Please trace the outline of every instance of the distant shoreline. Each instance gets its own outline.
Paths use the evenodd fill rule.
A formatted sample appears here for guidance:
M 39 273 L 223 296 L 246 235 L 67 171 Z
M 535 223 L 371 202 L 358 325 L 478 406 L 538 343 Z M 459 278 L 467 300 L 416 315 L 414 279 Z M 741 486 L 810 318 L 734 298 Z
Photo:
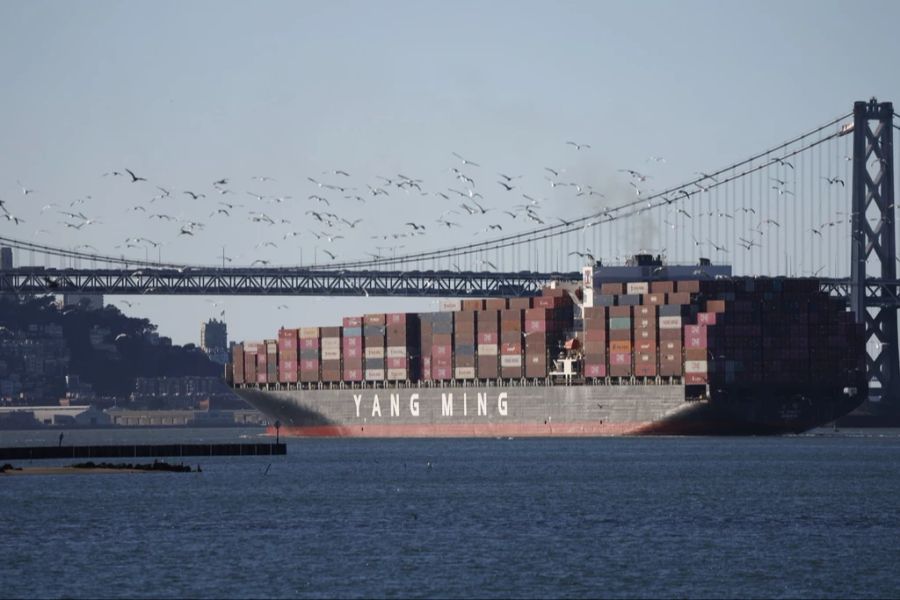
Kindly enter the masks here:
M 74 474 L 119 473 L 148 473 L 153 471 L 148 470 L 121 468 L 77 468 L 69 466 L 59 466 L 55 467 L 24 467 L 0 472 L 0 476 L 35 475 L 51 475 Z

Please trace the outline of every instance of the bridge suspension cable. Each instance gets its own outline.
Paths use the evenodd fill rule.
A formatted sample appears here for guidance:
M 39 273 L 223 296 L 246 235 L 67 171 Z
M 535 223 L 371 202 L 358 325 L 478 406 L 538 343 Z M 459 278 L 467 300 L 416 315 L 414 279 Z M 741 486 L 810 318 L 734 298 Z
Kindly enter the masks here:
M 548 240 L 600 225 L 628 218 L 662 206 L 671 205 L 760 171 L 779 162 L 803 153 L 832 139 L 848 134 L 852 130 L 841 127 L 831 133 L 796 148 L 791 147 L 834 126 L 850 117 L 853 113 L 845 113 L 813 129 L 743 160 L 709 173 L 701 173 L 694 179 L 638 199 L 600 210 L 586 216 L 534 228 L 526 231 L 468 244 L 385 257 L 330 263 L 326 265 L 303 265 L 299 268 L 311 270 L 328 270 L 396 267 L 424 261 L 468 257 L 484 253 Z M 84 252 L 0 236 L 0 242 L 11 247 L 52 256 L 125 266 L 183 269 L 188 268 L 209 268 L 209 265 L 154 261 Z M 781 153 L 767 162 L 754 163 L 777 153 Z M 727 173 L 728 177 L 718 178 Z

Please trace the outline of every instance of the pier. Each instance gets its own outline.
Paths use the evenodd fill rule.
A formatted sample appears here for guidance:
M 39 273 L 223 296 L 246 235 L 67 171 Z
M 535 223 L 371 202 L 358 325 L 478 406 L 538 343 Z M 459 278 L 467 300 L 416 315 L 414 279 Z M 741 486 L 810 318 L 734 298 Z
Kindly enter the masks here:
M 219 444 L 161 444 L 139 445 L 126 444 L 86 446 L 30 446 L 0 448 L 0 460 L 82 459 L 99 458 L 148 458 L 171 457 L 224 456 L 259 456 L 286 455 L 286 443 L 221 443 Z

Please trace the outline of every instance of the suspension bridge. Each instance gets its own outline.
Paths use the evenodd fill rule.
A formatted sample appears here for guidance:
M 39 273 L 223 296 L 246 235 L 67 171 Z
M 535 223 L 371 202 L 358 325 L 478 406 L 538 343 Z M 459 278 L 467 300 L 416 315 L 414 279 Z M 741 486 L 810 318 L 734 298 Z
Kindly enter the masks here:
M 849 307 L 866 328 L 871 396 L 900 414 L 900 359 L 897 312 L 900 307 L 900 282 L 897 278 L 893 135 L 895 113 L 891 102 L 879 102 L 873 98 L 809 131 L 715 171 L 696 173 L 684 183 L 647 193 L 636 186 L 633 200 L 606 204 L 587 215 L 473 243 L 350 261 L 258 268 L 175 263 L 75 250 L 0 235 L 5 254 L 0 266 L 0 292 L 183 295 L 301 295 L 474 297 L 535 295 L 549 280 L 576 280 L 584 264 L 615 262 L 640 249 L 663 255 L 669 263 L 696 264 L 699 257 L 731 265 L 736 275 L 818 277 L 824 291 L 847 298 Z

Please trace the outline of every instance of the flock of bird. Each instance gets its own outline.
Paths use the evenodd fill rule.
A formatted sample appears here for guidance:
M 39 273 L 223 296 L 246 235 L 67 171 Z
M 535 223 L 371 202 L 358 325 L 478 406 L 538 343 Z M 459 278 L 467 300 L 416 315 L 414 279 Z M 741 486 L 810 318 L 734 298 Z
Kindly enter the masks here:
M 624 180 L 599 189 L 583 178 L 571 176 L 578 168 L 544 166 L 539 176 L 504 172 L 482 166 L 482 162 L 452 151 L 442 172 L 427 182 L 423 177 L 401 173 L 354 177 L 349 169 L 331 168 L 287 185 L 268 175 L 211 178 L 210 182 L 185 189 L 158 181 L 135 167 L 103 172 L 99 177 L 116 183 L 101 193 L 134 199 L 130 206 L 100 201 L 98 192 L 61 202 L 17 181 L 20 192 L 15 200 L 0 198 L 0 218 L 13 227 L 27 229 L 34 214 L 38 228 L 31 230 L 31 238 L 46 235 L 50 240 L 77 239 L 74 249 L 110 254 L 96 231 L 104 227 L 105 237 L 121 236 L 111 249 L 124 253 L 141 250 L 150 259 L 162 255 L 162 248 L 197 238 L 200 251 L 193 245 L 188 251 L 206 265 L 216 261 L 263 266 L 365 258 L 387 258 L 402 251 L 416 238 L 427 236 L 430 248 L 440 231 L 457 245 L 467 242 L 467 236 L 496 236 L 549 224 L 570 224 L 561 214 L 575 213 L 579 216 L 655 195 L 650 185 L 655 176 L 645 170 L 666 163 L 665 157 L 649 156 L 641 169 L 618 168 Z M 734 219 L 735 215 L 716 209 L 692 214 L 683 201 L 710 193 L 720 182 L 714 175 L 698 172 L 696 181 L 663 198 L 662 224 L 678 233 L 679 224 L 700 217 Z M 731 242 L 748 251 L 762 246 L 763 235 L 782 224 L 756 207 L 746 206 L 736 209 L 758 222 Z M 769 179 L 772 197 L 786 199 L 794 194 L 791 183 L 794 165 L 785 158 L 771 158 Z M 694 244 L 727 254 L 727 243 L 690 235 Z M 235 247 L 236 230 L 246 253 L 216 256 L 210 248 Z M 847 218 L 839 215 L 811 231 L 818 236 Z M 598 257 L 588 247 L 567 253 L 593 263 Z M 570 140 L 564 143 L 575 154 L 588 152 L 592 145 Z M 845 181 L 838 176 L 821 177 L 830 186 L 846 187 Z M 248 230 L 225 226 L 225 220 L 246 222 Z M 303 261 L 303 249 L 315 251 Z M 485 260 L 484 267 L 497 268 Z

